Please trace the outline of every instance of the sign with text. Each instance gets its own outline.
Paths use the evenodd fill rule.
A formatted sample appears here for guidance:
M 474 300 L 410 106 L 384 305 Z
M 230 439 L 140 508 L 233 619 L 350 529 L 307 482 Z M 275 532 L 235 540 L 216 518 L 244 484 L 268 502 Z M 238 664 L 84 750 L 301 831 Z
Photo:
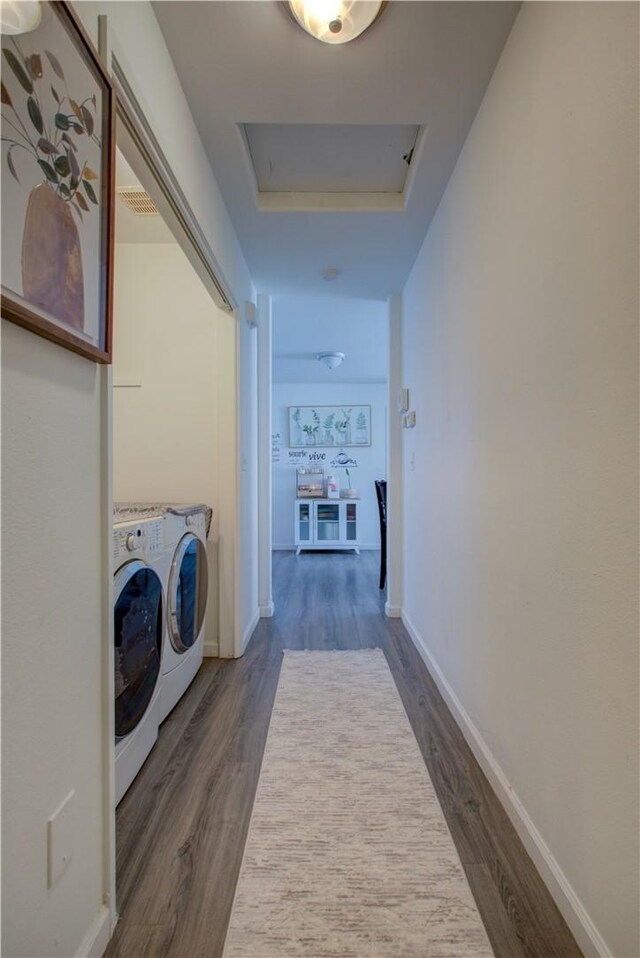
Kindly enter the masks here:
M 326 452 L 312 451 L 304 449 L 289 449 L 287 457 L 288 464 L 300 467 L 316 465 L 321 466 L 327 463 L 328 455 Z

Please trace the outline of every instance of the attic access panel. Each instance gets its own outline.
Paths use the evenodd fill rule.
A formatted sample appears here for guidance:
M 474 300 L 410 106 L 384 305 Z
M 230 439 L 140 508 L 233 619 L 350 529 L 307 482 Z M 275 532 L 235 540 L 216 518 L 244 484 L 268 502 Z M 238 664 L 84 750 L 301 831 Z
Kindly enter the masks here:
M 417 124 L 367 125 L 331 124 L 270 124 L 244 123 L 245 137 L 258 188 L 260 194 L 288 193 L 307 194 L 390 194 L 401 195 L 406 187 L 410 159 L 421 129 Z

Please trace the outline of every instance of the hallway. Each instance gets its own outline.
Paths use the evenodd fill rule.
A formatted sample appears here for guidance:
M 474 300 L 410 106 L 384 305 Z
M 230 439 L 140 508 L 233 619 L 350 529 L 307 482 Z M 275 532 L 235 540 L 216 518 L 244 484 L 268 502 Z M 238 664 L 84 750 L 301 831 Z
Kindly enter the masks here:
M 162 726 L 159 741 L 117 812 L 117 884 L 120 919 L 107 956 L 221 956 L 282 661 L 281 649 L 383 649 L 397 685 L 496 955 L 506 958 L 580 956 L 580 951 L 459 731 L 400 621 L 385 617 L 383 594 L 378 591 L 378 554 L 370 551 L 355 555 L 274 553 L 275 618 L 261 620 L 245 656 L 238 660 L 207 660 L 186 696 Z

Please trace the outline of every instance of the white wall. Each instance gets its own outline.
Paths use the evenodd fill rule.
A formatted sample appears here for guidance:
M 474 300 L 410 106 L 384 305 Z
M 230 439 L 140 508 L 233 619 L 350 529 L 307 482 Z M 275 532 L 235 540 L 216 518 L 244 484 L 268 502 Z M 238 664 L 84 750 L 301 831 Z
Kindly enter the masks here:
M 346 447 L 344 451 L 357 460 L 358 466 L 350 468 L 352 486 L 359 489 L 361 496 L 359 537 L 363 548 L 380 548 L 379 522 L 374 481 L 386 477 L 386 421 L 387 385 L 369 384 L 277 383 L 273 387 L 272 432 L 279 432 L 283 439 L 280 463 L 273 463 L 273 541 L 275 549 L 292 549 L 294 545 L 294 507 L 296 484 L 296 466 L 287 463 L 288 440 L 288 407 L 302 405 L 371 405 L 372 446 L 368 447 Z M 326 477 L 332 474 L 337 477 L 342 488 L 348 484 L 344 469 L 330 467 L 330 463 L 340 447 L 319 447 L 312 451 L 326 454 L 326 460 L 320 463 Z
M 14 956 L 69 956 L 77 953 L 93 921 L 100 918 L 103 901 L 103 701 L 103 581 L 107 573 L 101 527 L 102 468 L 100 399 L 102 370 L 93 363 L 2 320 L 2 632 L 2 954 Z M 72 860 L 52 889 L 47 887 L 47 821 L 74 788 Z
M 218 654 L 218 543 L 233 534 L 235 495 L 229 503 L 221 493 L 220 473 L 224 450 L 235 446 L 235 381 L 228 382 L 223 370 L 235 368 L 235 318 L 217 308 L 178 244 L 119 243 L 116 248 L 114 351 L 114 499 L 128 501 L 206 502 L 214 509 L 208 545 L 210 584 L 205 642 L 207 654 Z M 220 613 L 227 630 L 234 620 L 233 604 Z M 230 391 L 225 404 L 231 407 L 231 416 L 220 414 L 225 405 L 223 382 Z M 223 647 L 233 649 L 233 634 L 223 636 Z M 223 579 L 234 575 L 233 558 L 230 569 L 222 572 Z M 230 326 L 231 337 L 222 334 Z
M 95 935 L 99 946 L 110 886 L 104 798 L 107 733 L 102 694 L 108 680 L 104 654 L 110 640 L 110 612 L 104 601 L 109 572 L 108 491 L 106 467 L 108 393 L 105 374 L 92 363 L 2 321 L 3 488 L 3 769 L 3 952 L 12 955 L 70 955 L 91 949 Z M 238 304 L 255 296 L 249 273 L 149 2 L 131 3 L 79 3 L 75 5 L 90 35 L 96 40 L 98 15 L 106 12 L 117 35 L 129 78 L 197 216 Z M 72 788 L 76 790 L 75 853 L 55 889 L 46 889 L 46 820 Z M 247 595 L 238 603 L 239 631 L 249 620 L 258 596 Z M 245 537 L 240 566 L 250 566 L 258 552 L 248 548 L 252 533 Z M 243 383 L 238 386 L 242 409 L 251 402 L 251 388 Z
M 419 425 L 404 436 L 405 615 L 470 718 L 547 847 L 580 915 L 594 945 L 619 958 L 638 955 L 638 543 L 637 539 L 638 369 L 638 5 L 601 3 L 524 4 L 404 292 L 404 379 L 411 390 Z

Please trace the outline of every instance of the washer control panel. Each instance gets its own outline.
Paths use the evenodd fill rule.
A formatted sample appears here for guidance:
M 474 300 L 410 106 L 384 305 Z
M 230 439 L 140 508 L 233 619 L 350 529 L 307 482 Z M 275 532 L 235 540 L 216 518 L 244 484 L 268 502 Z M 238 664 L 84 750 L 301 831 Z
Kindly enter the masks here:
M 148 554 L 153 558 L 162 552 L 164 548 L 163 523 L 163 519 L 158 519 L 145 524 L 144 528 L 146 533 L 147 547 Z
M 113 535 L 113 557 L 115 568 L 123 560 L 137 558 L 154 558 L 162 552 L 164 548 L 163 520 L 159 518 L 142 522 L 134 522 L 122 523 L 114 526 Z

